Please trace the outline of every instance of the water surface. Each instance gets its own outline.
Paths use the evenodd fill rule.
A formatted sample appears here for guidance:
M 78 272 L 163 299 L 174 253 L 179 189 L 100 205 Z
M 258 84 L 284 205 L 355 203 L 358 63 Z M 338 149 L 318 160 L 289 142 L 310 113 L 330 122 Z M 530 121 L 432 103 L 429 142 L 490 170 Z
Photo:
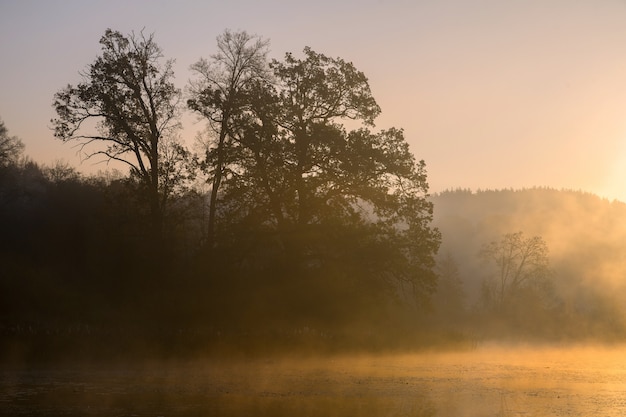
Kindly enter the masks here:
M 337 356 L 326 358 L 280 358 L 228 361 L 213 359 L 178 362 L 159 362 L 124 364 L 101 364 L 52 366 L 16 365 L 5 367 L 0 374 L 0 409 L 4 415 L 43 416 L 364 416 L 582 416 L 601 415 L 607 417 L 626 415 L 626 350 L 585 348 L 571 349 L 501 347 L 480 348 L 467 353 Z

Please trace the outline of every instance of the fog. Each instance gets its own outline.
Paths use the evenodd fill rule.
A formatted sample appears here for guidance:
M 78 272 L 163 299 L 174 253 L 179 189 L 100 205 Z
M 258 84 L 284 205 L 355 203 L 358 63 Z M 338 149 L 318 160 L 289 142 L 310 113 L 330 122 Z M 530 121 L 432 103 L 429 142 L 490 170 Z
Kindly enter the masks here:
M 626 232 L 618 227 L 625 205 L 581 193 L 539 189 L 514 191 L 459 192 L 434 196 L 435 224 L 443 234 L 438 259 L 438 287 L 426 303 L 417 303 L 404 292 L 378 298 L 378 286 L 356 290 L 348 281 L 337 282 L 338 273 L 296 279 L 289 273 L 274 269 L 227 275 L 230 270 L 214 259 L 209 263 L 190 260 L 186 255 L 173 255 L 153 264 L 130 255 L 143 253 L 118 230 L 91 223 L 79 212 L 53 198 L 56 193 L 83 197 L 78 207 L 109 222 L 134 203 L 116 197 L 114 207 L 96 198 L 98 189 L 86 183 L 50 185 L 42 213 L 31 207 L 28 216 L 50 220 L 45 229 L 32 229 L 24 222 L 6 222 L 8 236 L 39 236 L 35 244 L 13 247 L 4 258 L 9 275 L 4 277 L 3 308 L 0 402 L 7 415 L 248 415 L 513 416 L 517 415 L 616 416 L 626 413 L 624 349 L 625 332 L 620 257 Z M 522 303 L 512 302 L 496 310 L 481 299 L 481 286 L 491 270 L 478 256 L 481 246 L 515 231 L 545 239 L 551 272 L 549 297 L 529 290 L 518 294 Z M 81 245 L 80 232 L 66 228 L 66 214 L 82 220 L 91 230 L 90 245 Z M 83 262 L 67 262 L 62 255 L 67 248 L 77 252 Z M 448 269 L 441 267 L 444 259 L 451 260 Z M 109 241 L 124 243 L 117 246 L 104 246 Z
M 567 311 L 581 313 L 575 324 L 582 333 L 586 327 L 596 327 L 595 336 L 588 333 L 587 337 L 613 338 L 613 331 L 620 334 L 626 314 L 620 296 L 625 287 L 626 266 L 624 262 L 626 237 L 626 226 L 622 220 L 626 214 L 626 205 L 618 201 L 609 201 L 587 193 L 536 188 L 524 190 L 479 191 L 474 193 L 460 190 L 435 196 L 435 224 L 441 229 L 443 238 L 440 253 L 453 257 L 457 264 L 462 283 L 468 294 L 468 302 L 470 306 L 478 302 L 481 285 L 489 273 L 485 264 L 477 255 L 482 245 L 498 239 L 502 234 L 523 231 L 525 236 L 539 236 L 546 242 L 551 284 L 556 303 Z M 614 322 L 618 327 L 601 329 L 603 323 Z M 550 323 L 536 322 L 537 329 Z M 586 322 L 583 316 L 596 319 Z
M 288 51 L 282 60 L 269 59 L 269 39 L 227 29 L 217 38 L 216 53 L 197 61 L 184 94 L 176 85 L 172 68 L 152 33 L 106 30 L 100 39 L 101 54 L 81 74 L 81 83 L 61 85 L 53 97 L 55 138 L 132 168 L 129 174 L 83 176 L 68 163 L 40 166 L 25 156 L 23 142 L 0 123 L 0 205 L 0 361 L 2 376 L 1 402 L 9 414 L 36 415 L 416 415 L 617 415 L 625 411 L 623 345 L 626 341 L 626 311 L 621 298 L 625 285 L 626 204 L 580 192 L 539 188 L 516 190 L 456 190 L 430 195 L 426 162 L 412 154 L 403 128 L 376 129 L 375 120 L 381 112 L 365 75 L 349 61 L 304 47 L 299 55 Z M 181 113 L 193 113 L 205 128 L 194 151 L 181 140 Z
M 26 369 L 4 368 L 1 372 L 1 399 L 5 413 L 28 415 L 130 415 L 219 415 L 230 416 L 261 415 L 274 416 L 307 415 L 350 416 L 506 416 L 529 415 L 555 416 L 622 415 L 626 410 L 624 379 L 626 375 L 626 366 L 623 361 L 624 347 L 581 346 L 575 347 L 533 346 L 517 346 L 489 344 L 472 351 L 461 352 L 378 355 L 285 356 L 231 361 L 213 359 L 115 364 L 103 364 L 52 366 Z

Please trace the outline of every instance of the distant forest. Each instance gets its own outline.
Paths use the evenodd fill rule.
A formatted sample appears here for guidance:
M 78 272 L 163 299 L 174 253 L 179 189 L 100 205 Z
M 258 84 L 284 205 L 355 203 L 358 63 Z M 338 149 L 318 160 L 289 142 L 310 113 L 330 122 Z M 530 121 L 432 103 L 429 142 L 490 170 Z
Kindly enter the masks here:
M 455 280 L 464 290 L 465 307 L 472 313 L 467 316 L 482 323 L 482 337 L 500 336 L 547 339 L 553 341 L 566 340 L 613 342 L 622 341 L 626 333 L 626 312 L 622 298 L 626 285 L 626 208 L 626 204 L 617 200 L 611 201 L 586 192 L 542 188 L 532 188 L 520 190 L 486 190 L 474 192 L 460 189 L 443 192 L 432 197 L 435 215 L 434 224 L 442 232 L 442 244 L 438 254 L 439 264 L 453 262 L 456 273 Z M 550 287 L 542 290 L 550 298 L 545 311 L 536 311 L 530 302 L 525 303 L 529 310 L 510 311 L 503 315 L 489 318 L 485 317 L 485 282 L 498 276 L 499 271 L 494 262 L 487 262 L 481 254 L 481 249 L 505 235 L 522 231 L 527 237 L 538 236 L 544 241 L 547 255 Z
M 60 89 L 52 101 L 57 116 L 52 122 L 57 139 L 77 144 L 88 157 L 119 161 L 129 168 L 128 174 L 112 171 L 86 177 L 64 162 L 42 167 L 27 158 L 21 141 L 0 123 L 0 336 L 0 355 L 6 360 L 143 355 L 368 350 L 431 348 L 470 348 L 488 339 L 559 341 L 621 341 L 626 334 L 623 307 L 614 295 L 622 292 L 624 232 L 620 226 L 626 206 L 581 193 L 543 189 L 470 192 L 462 189 L 429 196 L 425 163 L 412 156 L 401 129 L 372 130 L 380 109 L 371 94 L 366 77 L 350 63 L 305 48 L 302 59 L 288 53 L 282 61 L 266 59 L 268 41 L 244 33 L 226 31 L 217 40 L 217 53 L 192 65 L 195 76 L 183 94 L 173 83 L 171 61 L 165 61 L 152 35 L 119 33 L 108 29 L 100 41 L 102 53 L 82 74 L 83 82 Z M 180 139 L 180 112 L 194 112 L 208 127 L 192 151 Z

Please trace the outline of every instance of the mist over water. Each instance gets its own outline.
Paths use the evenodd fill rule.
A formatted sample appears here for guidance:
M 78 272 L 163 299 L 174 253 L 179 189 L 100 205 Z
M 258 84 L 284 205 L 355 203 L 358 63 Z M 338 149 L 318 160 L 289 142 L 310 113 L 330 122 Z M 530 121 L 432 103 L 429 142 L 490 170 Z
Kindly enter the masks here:
M 175 84 L 172 66 L 148 32 L 123 33 L 108 28 L 100 40 L 102 53 L 82 75 L 82 83 L 64 87 L 54 95 L 54 137 L 84 147 L 103 145 L 93 154 L 128 163 L 133 174 L 83 177 L 70 165 L 40 166 L 22 157 L 23 144 L 0 123 L 0 139 L 14 150 L 0 164 L 0 413 L 34 416 L 86 415 L 351 416 L 427 416 L 626 415 L 626 366 L 622 361 L 626 336 L 625 279 L 626 205 L 583 193 L 541 189 L 474 192 L 465 189 L 430 196 L 425 161 L 411 153 L 403 128 L 372 129 L 381 111 L 365 77 L 352 63 L 305 47 L 299 56 L 287 51 L 283 60 L 268 59 L 269 40 L 228 29 L 217 38 L 217 53 L 192 65 L 196 77 L 187 85 L 187 108 L 205 121 L 206 137 L 197 137 L 202 149 L 193 152 L 177 139 L 184 94 Z
M 217 273 L 214 264 L 196 266 L 205 276 L 189 266 L 188 260 L 155 263 L 148 271 L 135 250 L 122 254 L 117 246 L 97 246 L 88 252 L 96 261 L 69 270 L 48 260 L 49 273 L 14 256 L 4 255 L 5 264 L 13 267 L 13 278 L 5 281 L 6 319 L 0 330 L 2 344 L 0 376 L 0 414 L 38 416 L 109 415 L 326 416 L 626 416 L 626 374 L 622 295 L 623 277 L 620 261 L 626 229 L 610 225 L 624 213 L 624 206 L 573 193 L 535 190 L 528 192 L 486 193 L 450 196 L 468 198 L 447 206 L 436 200 L 437 222 L 443 233 L 442 253 L 451 252 L 458 265 L 460 287 L 449 288 L 446 298 L 434 293 L 430 309 L 403 308 L 376 297 L 378 287 L 340 286 L 339 273 L 313 275 L 296 280 L 288 268 L 277 281 L 274 269 L 239 276 Z M 507 311 L 481 309 L 476 291 L 485 275 L 475 257 L 481 245 L 506 233 L 521 230 L 528 236 L 541 235 L 549 247 L 557 303 L 519 305 L 523 308 Z M 57 236 L 53 227 L 45 253 L 63 261 Z M 54 205 L 42 205 L 48 214 L 62 211 Z M 123 259 L 122 268 L 104 260 Z
M 283 356 L 231 361 L 212 359 L 200 359 L 181 362 L 138 362 L 104 366 L 96 364 L 3 369 L 0 400 L 7 415 L 174 415 L 181 416 L 204 415 L 237 416 L 263 415 L 272 416 L 308 415 L 315 416 L 513 416 L 530 415 L 553 416 L 620 416 L 626 413 L 626 365 L 623 361 L 625 346 L 585 346 L 575 347 L 509 346 L 493 344 L 462 352 L 373 355 L 341 355 L 307 357 Z

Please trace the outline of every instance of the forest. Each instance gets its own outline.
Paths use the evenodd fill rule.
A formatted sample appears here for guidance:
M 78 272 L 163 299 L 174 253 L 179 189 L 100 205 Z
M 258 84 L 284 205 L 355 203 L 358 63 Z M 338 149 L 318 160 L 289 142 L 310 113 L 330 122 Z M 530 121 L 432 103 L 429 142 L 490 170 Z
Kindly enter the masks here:
M 286 53 L 283 60 L 268 60 L 268 40 L 242 32 L 226 31 L 218 37 L 215 54 L 191 65 L 195 76 L 182 90 L 175 85 L 171 59 L 166 61 L 152 34 L 106 31 L 100 41 L 101 53 L 82 73 L 82 82 L 62 88 L 51 99 L 56 116 L 51 122 L 56 139 L 75 145 L 87 158 L 115 161 L 128 169 L 85 175 L 63 161 L 43 166 L 29 159 L 20 138 L 10 135 L 10 126 L 0 125 L 0 335 L 0 358 L 11 360 L 135 355 L 262 354 L 290 351 L 314 352 L 470 348 L 486 340 L 565 342 L 597 340 L 616 343 L 626 336 L 625 310 L 613 295 L 623 290 L 625 229 L 616 226 L 626 213 L 626 205 L 579 192 L 544 189 L 486 191 L 452 190 L 430 196 L 425 162 L 412 155 L 401 127 L 376 131 L 374 121 L 381 111 L 370 90 L 366 76 L 341 58 L 331 58 L 305 47 L 301 55 Z M 187 111 L 207 126 L 192 146 L 181 139 L 180 117 Z

